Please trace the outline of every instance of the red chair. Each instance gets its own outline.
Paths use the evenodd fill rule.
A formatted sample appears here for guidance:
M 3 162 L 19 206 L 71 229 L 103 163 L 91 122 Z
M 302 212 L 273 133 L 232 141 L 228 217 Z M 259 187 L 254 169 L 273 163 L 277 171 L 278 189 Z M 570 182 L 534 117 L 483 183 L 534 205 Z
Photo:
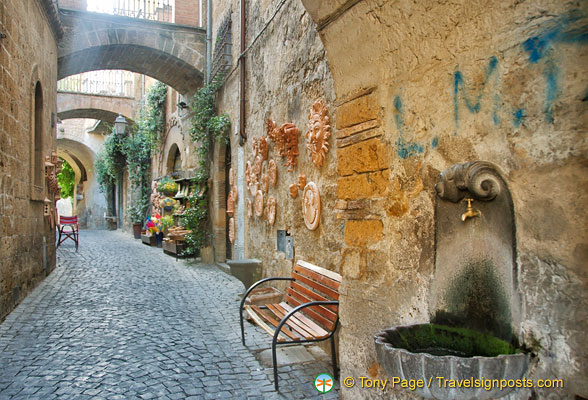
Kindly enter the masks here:
M 68 238 L 74 241 L 76 245 L 76 252 L 78 251 L 79 239 L 79 235 L 78 216 L 59 216 L 59 223 L 58 227 L 59 231 L 59 237 L 58 241 L 57 248 Z M 66 236 L 62 240 L 62 234 Z

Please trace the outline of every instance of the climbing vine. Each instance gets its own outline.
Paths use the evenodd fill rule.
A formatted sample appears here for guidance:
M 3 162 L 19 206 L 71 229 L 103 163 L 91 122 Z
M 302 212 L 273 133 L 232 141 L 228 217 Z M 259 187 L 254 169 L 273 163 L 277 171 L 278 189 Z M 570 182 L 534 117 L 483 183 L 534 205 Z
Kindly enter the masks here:
M 186 228 L 193 231 L 186 236 L 187 247 L 184 253 L 192 255 L 208 243 L 209 236 L 207 227 L 208 221 L 208 196 L 206 188 L 210 174 L 209 168 L 210 162 L 210 151 L 215 140 L 226 145 L 229 141 L 230 120 L 228 114 L 217 115 L 215 94 L 222 84 L 222 77 L 219 76 L 216 80 L 200 89 L 195 95 L 191 107 L 194 112 L 190 134 L 192 141 L 197 144 L 198 166 L 195 177 L 192 182 L 193 187 L 188 198 L 188 205 L 180 223 Z
M 69 163 L 65 160 L 61 158 L 63 163 L 61 172 L 57 175 L 57 179 L 61 190 L 61 197 L 65 199 L 66 198 L 73 197 L 73 193 L 75 184 L 75 174 L 72 168 Z
M 139 111 L 139 116 L 126 135 L 117 135 L 112 128 L 112 133 L 106 138 L 103 149 L 98 153 L 95 162 L 95 169 L 97 178 L 101 191 L 105 193 L 107 198 L 111 198 L 116 182 L 126 165 L 132 190 L 136 199 L 129 205 L 128 212 L 133 222 L 143 222 L 150 203 L 150 180 L 151 160 L 153 152 L 156 148 L 163 133 L 165 125 L 165 104 L 167 96 L 167 86 L 160 82 L 156 82 L 148 93 L 146 104 Z

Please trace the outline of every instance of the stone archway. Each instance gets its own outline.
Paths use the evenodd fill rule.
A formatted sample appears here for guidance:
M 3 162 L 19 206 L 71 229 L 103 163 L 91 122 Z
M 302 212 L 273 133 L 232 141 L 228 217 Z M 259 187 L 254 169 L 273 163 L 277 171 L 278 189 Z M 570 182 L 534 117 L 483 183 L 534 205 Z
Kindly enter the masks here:
M 60 15 L 65 31 L 64 37 L 59 41 L 58 68 L 58 79 L 87 71 L 109 69 L 122 69 L 150 76 L 172 87 L 182 94 L 192 93 L 202 86 L 205 57 L 205 33 L 203 29 L 145 20 L 80 11 L 60 9 Z
M 129 122 L 134 120 L 137 107 L 137 101 L 133 98 L 87 94 L 58 92 L 57 99 L 57 116 L 62 120 L 77 118 L 86 118 L 100 120 L 112 123 L 119 114 L 123 115 Z

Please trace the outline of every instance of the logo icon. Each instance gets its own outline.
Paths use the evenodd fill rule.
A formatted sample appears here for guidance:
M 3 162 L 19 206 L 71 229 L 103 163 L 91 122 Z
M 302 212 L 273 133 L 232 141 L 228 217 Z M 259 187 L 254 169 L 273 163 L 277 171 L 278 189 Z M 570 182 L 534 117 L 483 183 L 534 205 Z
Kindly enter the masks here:
M 328 374 L 324 373 L 323 373 L 317 376 L 314 381 L 314 385 L 317 391 L 321 393 L 326 393 L 333 389 L 334 383 L 333 377 Z

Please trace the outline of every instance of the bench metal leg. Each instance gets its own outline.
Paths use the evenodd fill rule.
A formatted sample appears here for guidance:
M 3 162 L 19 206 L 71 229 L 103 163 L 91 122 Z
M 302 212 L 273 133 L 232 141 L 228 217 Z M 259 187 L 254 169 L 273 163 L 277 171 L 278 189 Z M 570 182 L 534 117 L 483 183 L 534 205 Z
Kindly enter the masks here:
M 243 310 L 240 306 L 240 322 L 242 341 L 242 342 L 245 347 L 245 342 L 244 327 L 243 314 Z
M 337 363 L 335 345 L 335 337 L 334 333 L 331 337 L 331 347 L 332 359 L 333 369 L 334 379 L 338 380 L 339 378 L 339 371 Z
M 274 381 L 275 390 L 278 392 L 279 391 L 278 382 L 277 360 L 277 356 L 276 352 L 277 340 L 276 342 L 277 335 L 274 335 L 274 337 L 272 341 L 272 361 L 273 365 Z

